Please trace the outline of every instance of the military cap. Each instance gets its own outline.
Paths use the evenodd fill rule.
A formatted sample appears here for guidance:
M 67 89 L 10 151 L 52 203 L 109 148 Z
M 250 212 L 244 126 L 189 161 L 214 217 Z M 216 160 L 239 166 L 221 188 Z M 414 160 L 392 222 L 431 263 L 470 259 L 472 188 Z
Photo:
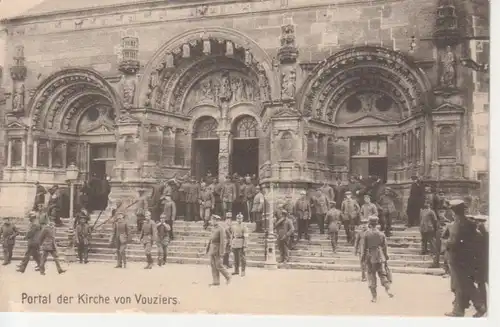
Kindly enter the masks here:
M 28 213 L 28 217 L 32 218 L 30 217 L 36 217 L 36 212 L 32 211 L 31 211 Z
M 165 215 L 164 213 L 160 215 L 160 219 L 161 218 L 165 219 L 166 217 L 166 213 Z
M 346 190 L 345 195 L 350 195 L 353 193 L 351 191 L 347 191 Z
M 281 213 L 286 214 L 289 212 L 287 210 L 283 208 L 281 211 Z
M 331 204 L 336 204 L 336 201 L 332 200 L 327 201 Z
M 463 200 L 459 199 L 452 199 L 454 200 L 449 200 L 449 202 L 448 202 L 451 208 L 456 207 L 460 205 L 465 205 L 465 202 Z
M 227 212 L 225 215 L 226 218 L 232 218 L 232 213 L 231 212 Z
M 379 218 L 377 216 L 373 215 L 368 218 L 370 223 L 374 223 L 379 221 Z
M 360 220 L 360 224 L 361 223 L 365 224 L 369 222 L 369 220 L 365 218 L 361 218 Z M 378 221 L 378 218 L 377 219 Z
M 300 191 L 301 196 L 302 195 L 306 195 L 307 192 L 305 190 L 301 190 L 303 191 Z
M 218 215 L 212 215 L 212 217 L 211 215 L 212 219 L 217 220 L 221 220 L 222 218 Z
M 241 212 L 237 214 L 236 218 L 240 219 L 244 217 L 243 216 Z

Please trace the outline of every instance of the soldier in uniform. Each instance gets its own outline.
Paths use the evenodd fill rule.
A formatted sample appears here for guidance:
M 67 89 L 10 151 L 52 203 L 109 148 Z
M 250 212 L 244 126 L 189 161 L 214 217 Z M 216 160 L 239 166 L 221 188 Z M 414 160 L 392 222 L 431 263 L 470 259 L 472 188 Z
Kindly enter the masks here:
M 390 237 L 392 234 L 392 222 L 393 216 L 397 213 L 393 198 L 397 196 L 396 193 L 386 186 L 384 186 L 383 191 L 379 198 L 378 203 L 381 215 L 380 222 L 381 231 L 385 233 L 386 237 Z
M 76 227 L 74 237 L 74 243 L 77 245 L 79 262 L 82 263 L 83 261 L 86 265 L 88 262 L 88 254 L 91 235 L 91 228 L 87 222 L 86 217 L 79 217 L 79 223 Z
M 170 241 L 170 235 L 171 229 L 170 225 L 166 223 L 166 215 L 163 213 L 160 217 L 160 222 L 156 225 L 157 233 L 157 239 L 158 261 L 158 266 L 166 265 L 167 253 L 167 248 Z
M 276 232 L 278 240 L 278 248 L 280 252 L 280 256 L 281 258 L 279 262 L 289 262 L 289 250 L 290 236 L 294 233 L 294 229 L 292 221 L 288 218 L 288 212 L 282 208 L 280 217 L 277 221 L 275 225 Z
M 152 215 L 153 220 L 158 221 L 161 214 L 161 198 L 163 195 L 164 189 L 165 187 L 163 183 L 159 182 L 154 185 L 153 184 L 153 189 L 150 198 L 149 208 L 150 212 Z
M 145 214 L 145 220 L 140 235 L 140 242 L 143 244 L 147 261 L 147 264 L 144 269 L 151 269 L 153 265 L 153 261 L 151 253 L 152 249 L 152 246 L 156 239 L 156 227 L 154 223 L 151 219 L 151 214 L 147 211 Z
M 333 201 L 335 201 L 335 190 L 325 181 L 321 188 L 318 190 L 325 195 L 328 201 L 328 202 Z
M 223 213 L 221 198 L 222 190 L 222 183 L 220 183 L 218 178 L 214 178 L 212 186 L 211 186 L 214 197 L 215 204 L 214 207 L 213 213 L 218 215 L 222 215 Z
M 225 235 L 226 245 L 225 252 L 223 258 L 223 265 L 228 268 L 233 268 L 230 264 L 231 243 L 232 237 L 231 231 L 232 219 L 232 214 L 233 213 L 230 212 L 226 213 L 226 215 L 225 223 L 221 224 L 225 231 Z
M 199 200 L 199 208 L 200 216 L 204 223 L 204 229 L 208 228 L 210 217 L 215 205 L 215 201 L 213 193 L 211 189 L 206 186 L 205 182 L 201 183 L 201 188 Z
M 379 231 L 377 227 L 378 223 L 378 217 L 372 215 L 369 219 L 369 228 L 365 233 L 363 239 L 362 258 L 361 260 L 366 263 L 369 287 L 372 295 L 372 302 L 377 302 L 377 274 L 380 279 L 381 284 L 382 284 L 390 298 L 394 297 L 390 290 L 390 282 L 387 275 L 387 262 L 389 258 L 387 251 L 386 237 L 383 233 Z
M 41 226 L 46 225 L 48 224 L 50 219 L 48 214 L 47 209 L 43 204 L 38 204 L 38 209 L 36 213 L 38 222 Z
M 41 275 L 45 275 L 45 264 L 49 255 L 53 257 L 55 264 L 59 274 L 62 274 L 66 271 L 62 269 L 59 261 L 56 242 L 55 237 L 56 232 L 54 222 L 50 221 L 48 225 L 43 226 L 40 235 L 40 239 L 39 241 L 41 245 L 42 253 L 40 264 L 40 271 Z
M 265 200 L 264 196 L 261 191 L 261 187 L 257 186 L 256 185 L 255 190 L 256 193 L 252 202 L 252 207 L 251 211 L 252 219 L 255 222 L 256 226 L 255 233 L 259 233 L 263 232 L 263 216 L 265 205 Z
M 308 241 L 309 239 L 309 234 L 308 232 L 309 228 L 309 224 L 311 216 L 311 208 L 309 199 L 307 197 L 306 191 L 302 190 L 304 191 L 300 191 L 300 198 L 296 202 L 294 208 L 294 214 L 298 222 L 298 240 L 302 239 L 303 234 Z
M 354 240 L 354 236 L 353 234 L 355 221 L 357 220 L 360 213 L 360 207 L 358 203 L 355 199 L 352 199 L 352 192 L 350 191 L 345 192 L 346 198 L 342 203 L 341 207 L 343 222 L 344 227 L 347 238 L 347 242 L 352 244 Z
M 368 220 L 364 218 L 361 218 L 360 226 L 358 228 L 355 235 L 354 248 L 354 254 L 359 256 L 361 272 L 362 272 L 362 281 L 366 281 L 366 263 L 363 259 L 362 255 L 362 251 L 364 244 L 364 236 L 366 232 L 368 229 Z
M 335 200 L 337 208 L 337 209 L 341 209 L 341 205 L 344 198 L 344 191 L 345 193 L 344 187 L 340 178 L 337 178 L 336 183 L 336 184 L 334 187 Z
M 236 217 L 236 224 L 231 224 L 231 235 L 232 239 L 231 242 L 231 246 L 234 256 L 234 270 L 233 275 L 239 275 L 241 265 L 241 276 L 244 277 L 245 276 L 246 262 L 246 257 L 245 250 L 247 246 L 248 234 L 247 227 L 243 223 L 243 214 L 239 213 Z
M 226 176 L 226 180 L 222 186 L 221 193 L 221 197 L 223 213 L 224 215 L 228 212 L 232 212 L 233 208 L 233 203 L 235 200 L 237 195 L 237 191 L 236 186 L 231 180 L 230 176 Z
M 439 223 L 435 213 L 430 207 L 430 202 L 426 201 L 424 204 L 424 208 L 421 210 L 420 217 L 420 222 L 421 244 L 421 254 L 424 255 L 428 254 L 429 245 L 433 246 L 433 241 L 436 236 L 436 232 Z
M 40 254 L 39 237 L 41 228 L 37 221 L 35 212 L 29 212 L 29 222 L 30 220 L 29 228 L 26 234 L 24 239 L 27 240 L 27 249 L 21 263 L 17 269 L 18 272 L 24 273 L 27 266 L 31 257 L 35 260 L 38 268 L 40 267 Z
M 362 219 L 363 218 L 366 220 L 368 220 L 370 216 L 376 216 L 378 215 L 378 211 L 377 207 L 373 202 L 372 204 L 370 195 L 364 195 L 364 202 L 360 210 L 361 214 L 360 214 Z M 357 222 L 354 223 L 357 225 Z
M 11 263 L 12 258 L 13 254 L 13 250 L 15 245 L 15 239 L 19 233 L 16 226 L 12 223 L 8 217 L 4 217 L 4 223 L 0 230 L 0 239 L 2 242 L 4 260 L 3 265 L 7 265 Z
M 60 220 L 60 216 L 62 208 L 62 197 L 59 191 L 58 185 L 54 185 L 49 191 L 50 196 L 47 207 L 47 212 L 50 218 L 54 220 L 56 226 L 60 226 L 62 225 L 62 221 Z
M 79 212 L 76 215 L 76 217 L 73 223 L 73 229 L 76 229 L 77 225 L 80 220 L 80 219 L 84 219 L 85 222 L 88 223 L 90 222 L 90 216 L 89 216 L 87 211 L 85 208 L 81 208 Z
M 121 212 L 117 214 L 116 220 L 113 225 L 113 231 L 111 240 L 110 244 L 115 246 L 117 257 L 117 264 L 115 268 L 126 268 L 126 252 L 127 244 L 129 240 L 129 229 L 127 224 L 124 218 L 126 217 Z
M 332 199 L 329 199 L 325 193 L 323 192 L 323 188 L 319 188 L 321 189 L 318 189 L 313 200 L 314 205 L 316 209 L 316 220 L 320 230 L 320 234 L 324 234 L 325 222 L 325 216 L 329 209 L 329 201 L 333 201 L 333 197 L 332 195 Z
M 163 215 L 165 215 L 165 220 L 167 224 L 168 224 L 170 228 L 169 231 L 169 235 L 171 241 L 173 238 L 173 222 L 174 222 L 176 218 L 177 210 L 176 204 L 171 198 L 169 195 L 166 195 L 164 200 L 163 211 Z
M 220 285 L 220 273 L 226 278 L 227 285 L 230 283 L 231 277 L 222 263 L 222 258 L 226 250 L 226 234 L 224 228 L 220 224 L 221 216 L 212 215 L 212 223 L 213 227 L 211 236 L 207 248 L 207 254 L 209 254 L 212 273 L 213 281 L 209 286 L 216 286 Z
M 326 214 L 326 223 L 328 227 L 328 231 L 331 242 L 333 252 L 336 253 L 338 241 L 339 225 L 342 219 L 342 215 L 341 211 L 336 208 L 336 202 L 332 200 L 330 203 L 330 208 Z
M 36 192 L 34 201 L 33 210 L 37 210 L 39 204 L 45 205 L 45 195 L 47 192 L 47 190 L 37 181 L 35 184 L 36 188 Z
M 138 197 L 136 209 L 135 215 L 136 213 L 137 228 L 137 232 L 140 233 L 141 231 L 144 220 L 144 214 L 148 209 L 148 197 L 144 195 L 145 190 L 142 188 L 138 190 Z
M 251 219 L 251 213 L 253 206 L 253 201 L 256 194 L 256 186 L 253 184 L 250 176 L 246 176 L 245 178 L 244 197 L 244 198 L 246 202 L 246 210 L 245 214 L 247 218 L 247 221 Z

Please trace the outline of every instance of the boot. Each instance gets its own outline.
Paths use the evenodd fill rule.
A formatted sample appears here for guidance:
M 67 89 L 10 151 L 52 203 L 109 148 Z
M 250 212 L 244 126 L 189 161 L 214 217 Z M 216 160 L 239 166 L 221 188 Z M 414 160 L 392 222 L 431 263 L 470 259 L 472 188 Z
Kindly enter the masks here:
M 151 269 L 154 263 L 154 260 L 153 260 L 151 255 L 148 255 L 148 264 L 147 269 Z
M 373 302 L 373 303 L 377 302 L 377 292 L 376 288 L 370 288 L 371 294 L 372 294 L 372 298 L 371 302 Z
M 118 261 L 116 266 L 114 267 L 117 268 L 122 268 L 122 263 L 119 261 Z
M 388 285 L 386 285 L 385 288 L 387 295 L 391 298 L 395 297 L 394 296 L 394 295 L 390 290 L 390 286 Z
M 123 256 L 123 260 L 122 258 L 123 262 L 123 268 L 126 268 L 126 256 Z
M 241 277 L 245 277 L 245 270 L 242 270 L 241 275 Z

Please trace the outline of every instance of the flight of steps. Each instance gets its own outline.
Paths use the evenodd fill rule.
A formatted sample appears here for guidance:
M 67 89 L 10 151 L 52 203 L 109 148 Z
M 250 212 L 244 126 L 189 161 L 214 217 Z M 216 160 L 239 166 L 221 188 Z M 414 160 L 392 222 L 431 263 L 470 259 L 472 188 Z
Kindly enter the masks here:
M 359 258 L 353 254 L 353 247 L 346 244 L 346 237 L 344 231 L 340 231 L 338 249 L 334 254 L 326 234 L 321 235 L 317 226 L 313 223 L 310 228 L 311 241 L 300 240 L 295 249 L 291 251 L 290 262 L 278 264 L 279 269 L 311 269 L 360 271 Z M 429 268 L 433 259 L 427 255 L 420 255 L 420 234 L 417 228 L 408 229 L 403 226 L 395 226 L 393 236 L 388 239 L 390 266 L 393 272 L 442 275 L 443 269 Z M 209 264 L 209 259 L 206 254 L 206 248 L 210 234 L 210 230 L 204 230 L 201 222 L 195 222 L 175 221 L 174 226 L 174 238 L 168 248 L 167 262 L 172 263 L 201 264 Z M 112 230 L 112 223 L 107 223 L 97 228 L 93 235 L 89 256 L 89 262 L 115 262 L 115 249 L 109 246 L 109 241 Z M 246 254 L 248 267 L 264 267 L 265 259 L 265 239 L 263 234 L 250 233 Z M 145 261 L 144 251 L 142 246 L 137 239 L 135 226 L 131 225 L 131 229 L 134 236 L 133 242 L 127 246 L 127 257 L 129 261 Z M 16 225 L 22 234 L 17 239 L 14 251 L 14 260 L 21 259 L 26 248 L 26 241 L 22 240 L 27 229 L 28 221 L 17 219 Z M 64 220 L 65 226 L 57 228 L 57 241 L 61 258 L 65 258 L 65 249 L 68 243 L 69 220 Z M 254 230 L 254 224 L 247 224 L 250 232 Z M 91 226 L 97 217 L 97 215 L 92 215 Z M 105 220 L 102 216 L 97 225 L 98 226 Z M 157 250 L 153 247 L 154 256 Z M 275 253 L 279 260 L 279 252 Z

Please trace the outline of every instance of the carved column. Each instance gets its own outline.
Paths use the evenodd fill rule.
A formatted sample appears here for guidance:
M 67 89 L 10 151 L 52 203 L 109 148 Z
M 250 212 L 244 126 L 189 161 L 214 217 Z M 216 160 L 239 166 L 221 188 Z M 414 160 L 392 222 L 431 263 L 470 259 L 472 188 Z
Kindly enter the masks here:
M 141 181 L 141 173 L 140 173 L 143 160 L 143 154 L 141 140 L 141 121 L 138 119 L 128 114 L 122 114 L 117 122 L 117 132 L 118 134 L 116 163 L 114 170 L 116 178 L 122 181 Z
M 281 99 L 290 101 L 295 99 L 296 90 L 297 68 L 296 61 L 299 53 L 295 43 L 295 30 L 294 25 L 282 25 L 281 46 L 278 51 L 278 58 L 280 65 L 281 91 Z
M 39 141 L 35 140 L 33 142 L 33 160 L 32 164 L 33 168 L 35 168 L 37 167 L 38 155 L 38 142 Z
M 140 68 L 140 63 L 138 59 L 138 53 L 139 41 L 137 37 L 131 37 L 130 36 L 122 38 L 121 60 L 119 64 L 119 69 L 122 74 L 122 78 L 120 82 L 120 91 L 121 91 L 124 108 L 123 109 L 127 111 L 133 108 L 134 104 L 134 100 L 137 83 L 137 73 Z
M 223 129 L 218 131 L 219 141 L 219 157 L 218 155 L 219 164 L 218 168 L 219 172 L 219 180 L 224 180 L 225 176 L 230 173 L 229 168 L 231 152 L 231 134 L 229 130 Z
M 26 140 L 24 137 L 22 140 L 22 145 L 21 150 L 22 154 L 21 159 L 21 167 L 24 168 L 26 167 L 26 153 L 27 155 L 26 146 Z
M 8 140 L 7 163 L 7 167 L 12 167 L 12 140 Z
M 27 69 L 25 65 L 24 48 L 23 46 L 17 46 L 16 49 L 16 54 L 14 57 L 14 65 L 10 69 L 11 77 L 13 81 L 12 97 L 11 108 L 10 115 L 18 116 L 19 117 L 24 115 L 25 105 L 25 80 L 27 72 Z

